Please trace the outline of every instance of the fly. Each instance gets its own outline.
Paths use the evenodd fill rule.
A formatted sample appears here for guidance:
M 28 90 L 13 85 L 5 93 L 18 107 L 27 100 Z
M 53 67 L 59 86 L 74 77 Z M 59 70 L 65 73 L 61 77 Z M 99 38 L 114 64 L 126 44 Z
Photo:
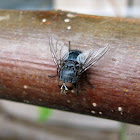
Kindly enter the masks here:
M 100 48 L 96 51 L 93 48 L 85 51 L 83 52 L 75 50 L 69 50 L 70 46 L 70 41 L 69 43 L 69 47 L 68 47 L 61 41 L 57 35 L 51 35 L 50 40 L 50 50 L 54 61 L 57 66 L 57 75 L 59 78 L 58 86 L 61 88 L 61 92 L 66 93 L 71 90 L 75 87 L 77 95 L 78 95 L 78 82 L 82 74 L 84 71 L 86 76 L 86 70 L 90 68 L 93 65 L 106 53 L 108 49 L 108 44 L 106 47 Z M 51 77 L 56 77 L 54 76 L 48 76 Z M 90 85 L 89 81 L 87 81 Z

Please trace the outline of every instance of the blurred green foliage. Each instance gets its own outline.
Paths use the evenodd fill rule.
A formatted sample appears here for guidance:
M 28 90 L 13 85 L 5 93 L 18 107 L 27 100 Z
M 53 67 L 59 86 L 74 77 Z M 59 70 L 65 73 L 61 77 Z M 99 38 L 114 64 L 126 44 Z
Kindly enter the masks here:
M 38 112 L 38 121 L 40 122 L 44 122 L 51 117 L 52 111 L 52 109 L 41 107 L 39 107 Z

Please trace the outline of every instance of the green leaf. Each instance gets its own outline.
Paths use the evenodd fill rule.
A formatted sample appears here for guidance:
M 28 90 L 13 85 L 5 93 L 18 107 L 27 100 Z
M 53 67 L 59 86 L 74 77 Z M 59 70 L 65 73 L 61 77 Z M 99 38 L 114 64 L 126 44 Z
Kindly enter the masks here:
M 43 122 L 50 118 L 50 117 L 52 113 L 52 109 L 41 107 L 39 107 L 38 114 L 38 121 Z
M 119 140 L 127 140 L 126 133 L 126 124 L 125 123 L 121 123 L 120 133 L 120 137 Z

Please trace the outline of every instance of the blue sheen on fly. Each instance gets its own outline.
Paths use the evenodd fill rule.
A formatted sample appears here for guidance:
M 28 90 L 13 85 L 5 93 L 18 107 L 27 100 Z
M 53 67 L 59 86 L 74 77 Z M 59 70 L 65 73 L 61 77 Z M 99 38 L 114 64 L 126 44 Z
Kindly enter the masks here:
M 69 60 L 76 62 L 77 62 L 77 58 L 80 53 L 81 53 L 83 52 L 79 51 L 73 50 L 75 51 L 70 51 L 69 54 L 69 56 L 66 61 L 71 61 Z

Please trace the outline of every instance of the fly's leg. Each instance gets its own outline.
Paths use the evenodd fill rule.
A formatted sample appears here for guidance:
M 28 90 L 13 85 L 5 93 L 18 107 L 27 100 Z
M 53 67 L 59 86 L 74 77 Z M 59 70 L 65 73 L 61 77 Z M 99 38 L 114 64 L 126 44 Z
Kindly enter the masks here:
M 71 42 L 69 40 L 69 52 L 70 50 Z
M 87 84 L 88 84 L 93 88 L 95 89 L 95 85 L 94 87 L 88 80 L 87 77 L 87 73 L 85 71 L 85 77 Z
M 48 75 L 48 77 L 53 78 L 57 77 L 59 75 L 53 75 L 55 76 Z
M 57 74 L 53 76 L 49 75 L 48 76 L 48 77 L 53 78 L 57 77 L 58 75 L 58 68 L 57 70 Z
M 78 84 L 76 83 L 75 82 L 76 94 L 79 95 L 78 88 Z

